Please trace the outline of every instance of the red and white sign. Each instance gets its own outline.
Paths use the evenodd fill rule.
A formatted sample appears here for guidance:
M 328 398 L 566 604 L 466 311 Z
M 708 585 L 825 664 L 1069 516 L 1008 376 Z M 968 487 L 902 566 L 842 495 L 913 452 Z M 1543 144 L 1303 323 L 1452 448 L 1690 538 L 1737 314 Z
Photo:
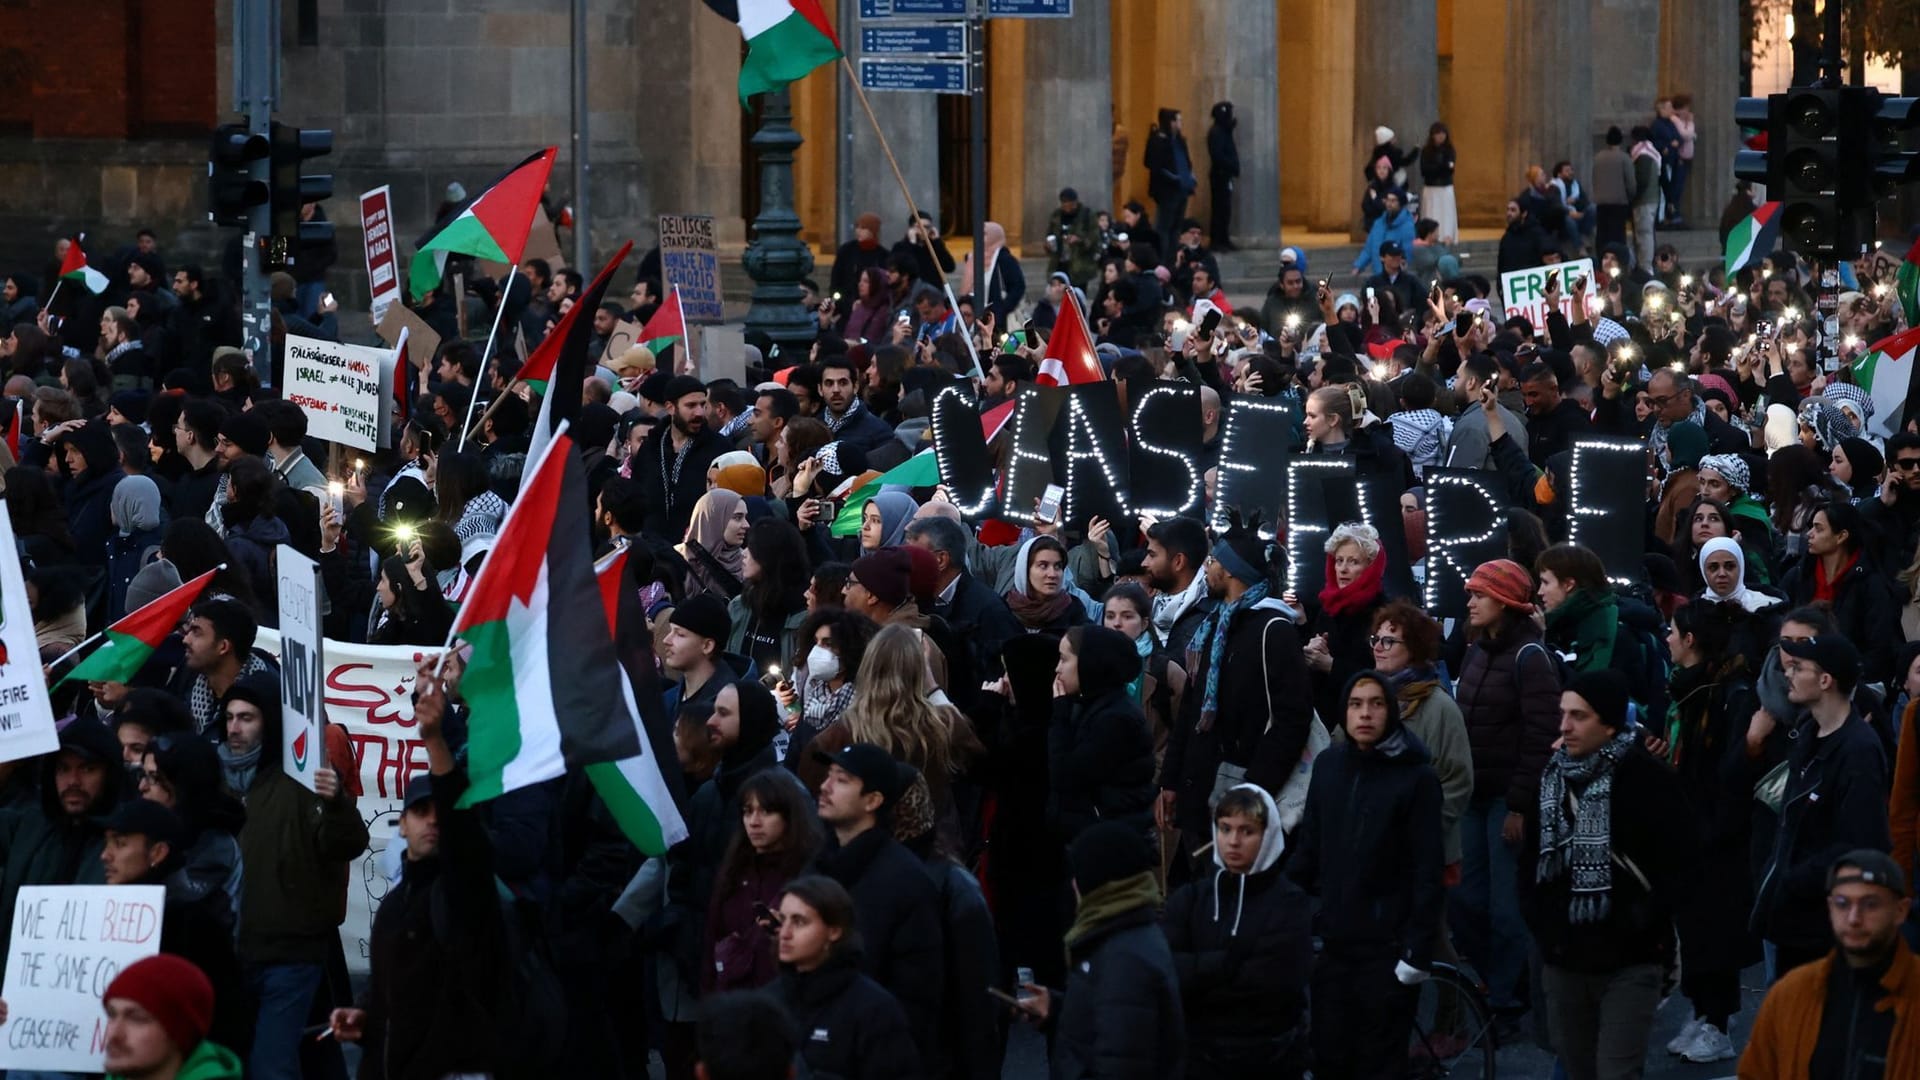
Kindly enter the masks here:
M 360 201 L 364 248 L 369 278 L 372 317 L 375 325 L 381 322 L 389 305 L 401 298 L 401 284 L 392 228 L 389 187 L 385 185 L 362 194 Z

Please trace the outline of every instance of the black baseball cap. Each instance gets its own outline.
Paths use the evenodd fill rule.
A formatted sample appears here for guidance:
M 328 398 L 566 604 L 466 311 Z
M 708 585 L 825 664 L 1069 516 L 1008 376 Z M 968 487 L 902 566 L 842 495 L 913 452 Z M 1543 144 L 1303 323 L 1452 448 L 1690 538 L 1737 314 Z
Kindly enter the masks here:
M 1861 883 L 1880 886 L 1891 891 L 1897 896 L 1904 897 L 1908 895 L 1906 879 L 1897 863 L 1889 854 L 1873 849 L 1858 849 L 1845 854 L 1834 861 L 1827 874 L 1827 891 L 1831 891 L 1840 884 Z
M 1398 242 L 1392 241 L 1386 241 L 1381 244 L 1377 253 L 1382 256 L 1389 256 L 1404 257 L 1404 249 Z
M 872 743 L 855 743 L 843 747 L 837 752 L 814 750 L 815 761 L 830 766 L 837 766 L 860 780 L 865 790 L 881 793 L 884 800 L 883 806 L 890 806 L 900 797 L 906 785 L 905 771 L 888 751 Z
M 421 803 L 430 800 L 433 796 L 432 783 L 429 774 L 421 773 L 413 776 L 406 785 L 403 800 L 403 809 L 410 810 Z
M 136 798 L 120 804 L 107 818 L 103 825 L 105 831 L 128 835 L 142 835 L 151 843 L 162 841 L 178 847 L 185 830 L 180 818 L 169 808 L 145 798 Z
M 1838 634 L 1826 634 L 1803 640 L 1781 640 L 1780 647 L 1784 654 L 1815 663 L 1825 672 L 1834 677 L 1842 693 L 1851 693 L 1859 678 L 1861 662 L 1859 653 L 1850 641 Z

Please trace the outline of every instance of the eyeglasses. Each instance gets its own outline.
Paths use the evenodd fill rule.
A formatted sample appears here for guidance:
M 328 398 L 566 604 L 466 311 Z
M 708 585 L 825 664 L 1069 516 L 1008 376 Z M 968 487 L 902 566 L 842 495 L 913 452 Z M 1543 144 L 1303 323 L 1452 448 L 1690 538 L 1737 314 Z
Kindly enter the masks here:
M 1861 914 L 1870 916 L 1878 913 L 1890 905 L 1886 897 L 1871 895 L 1855 898 L 1842 895 L 1833 895 L 1828 898 L 1829 906 L 1837 913 L 1844 915 L 1855 909 L 1859 910 Z
M 1676 395 L 1667 395 L 1653 396 L 1649 395 L 1646 399 L 1647 404 L 1654 408 L 1663 408 L 1675 400 Z
M 1905 459 L 1897 459 L 1892 463 L 1894 468 L 1903 471 L 1911 471 L 1916 469 L 1920 469 L 1920 458 L 1907 458 Z
M 1404 639 L 1385 635 L 1373 635 L 1368 639 L 1371 646 L 1377 648 L 1390 649 L 1404 644 Z

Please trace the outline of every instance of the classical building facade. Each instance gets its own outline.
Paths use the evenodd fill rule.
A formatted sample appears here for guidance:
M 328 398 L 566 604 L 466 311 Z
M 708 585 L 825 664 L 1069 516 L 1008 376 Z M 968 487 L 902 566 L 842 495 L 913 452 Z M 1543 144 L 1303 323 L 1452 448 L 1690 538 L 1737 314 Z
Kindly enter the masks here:
M 986 34 L 988 216 L 1031 251 L 1062 186 L 1074 186 L 1096 207 L 1146 196 L 1141 154 L 1158 108 L 1182 109 L 1201 184 L 1188 212 L 1206 217 L 1206 116 L 1215 101 L 1235 102 L 1243 172 L 1235 196 L 1234 231 L 1245 243 L 1271 243 L 1285 230 L 1345 231 L 1356 217 L 1362 158 L 1383 123 L 1411 148 L 1436 118 L 1451 125 L 1460 156 L 1456 191 L 1464 223 L 1494 225 L 1528 165 L 1568 158 L 1583 170 L 1607 125 L 1643 121 L 1660 93 L 1692 93 L 1700 141 L 1687 215 L 1712 222 L 1724 197 L 1736 134 L 1730 120 L 1743 60 L 1737 0 L 1078 0 L 1071 20 L 992 20 Z M 570 190 L 570 0 L 284 0 L 283 120 L 335 129 L 333 220 L 351 223 L 357 191 L 390 183 L 403 239 L 424 227 L 450 181 L 472 188 L 540 144 L 563 147 L 553 187 Z M 16 0 L 0 5 L 0 244 L 41 259 L 45 238 L 83 226 L 119 235 L 148 222 L 166 233 L 203 210 L 204 132 L 231 110 L 231 0 L 87 0 L 89 27 L 76 35 L 68 0 Z M 758 195 L 746 143 L 755 121 L 734 94 L 741 47 L 737 31 L 698 0 L 589 0 L 591 203 L 595 241 L 651 240 L 653 216 L 667 211 L 714 214 L 724 242 L 741 244 Z M 848 234 L 838 182 L 844 154 L 851 212 L 879 211 L 890 240 L 906 221 L 905 202 L 842 73 L 829 67 L 794 85 L 795 126 L 807 137 L 796 162 L 795 197 L 810 240 L 828 249 Z M 877 92 L 870 99 L 916 198 L 954 232 L 971 228 L 966 99 Z M 826 0 L 847 39 L 859 0 Z M 1129 143 L 1119 177 L 1111 168 L 1116 123 Z

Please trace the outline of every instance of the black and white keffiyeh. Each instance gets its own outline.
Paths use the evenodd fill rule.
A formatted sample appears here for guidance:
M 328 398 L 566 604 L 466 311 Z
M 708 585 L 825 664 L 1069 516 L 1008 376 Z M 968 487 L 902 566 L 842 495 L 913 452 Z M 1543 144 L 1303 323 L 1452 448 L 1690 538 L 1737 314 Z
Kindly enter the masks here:
M 1610 915 L 1612 880 L 1611 796 L 1615 764 L 1634 744 L 1635 733 L 1625 727 L 1596 752 L 1581 758 L 1570 757 L 1563 748 L 1556 751 L 1542 776 L 1540 792 L 1540 847 L 1536 881 L 1546 883 L 1572 869 L 1569 921 L 1576 926 L 1602 922 Z

